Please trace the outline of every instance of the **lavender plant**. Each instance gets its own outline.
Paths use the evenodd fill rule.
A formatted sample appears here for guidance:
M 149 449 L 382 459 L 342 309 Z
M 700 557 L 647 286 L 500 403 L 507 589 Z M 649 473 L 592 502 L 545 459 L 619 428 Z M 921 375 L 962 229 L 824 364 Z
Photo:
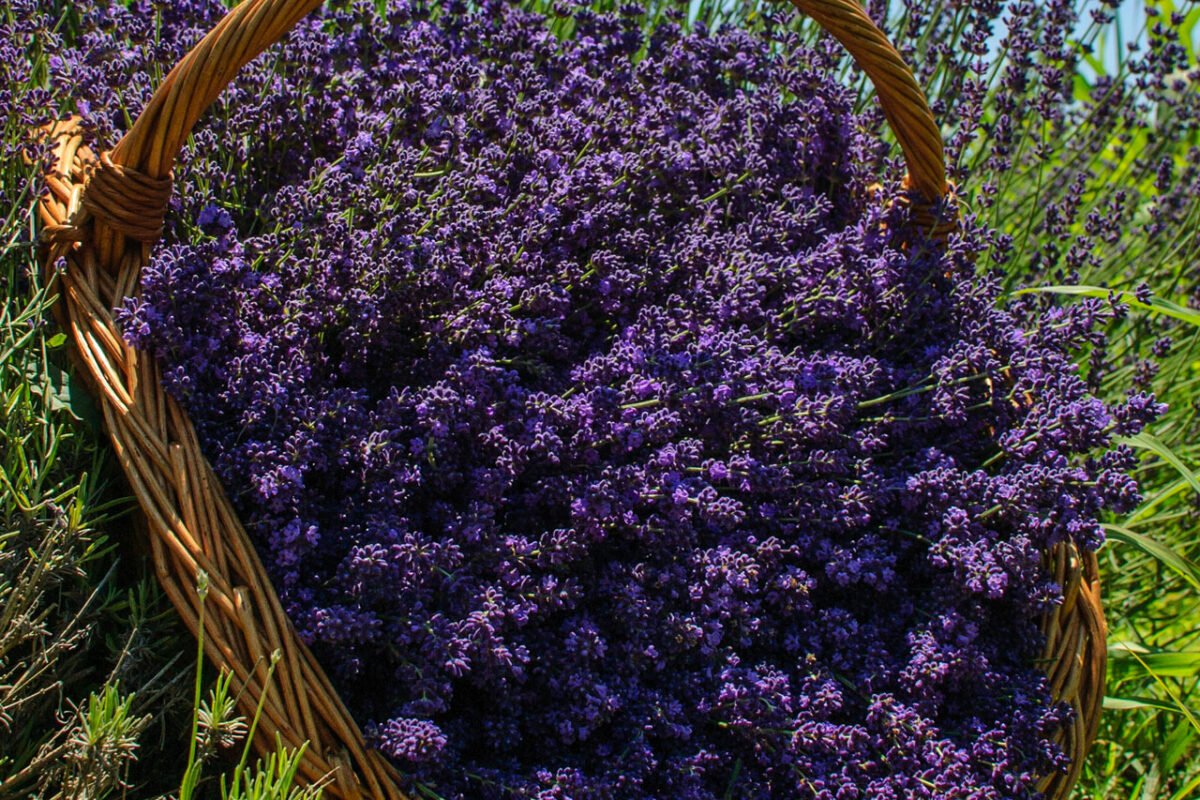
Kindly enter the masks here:
M 1109 406 L 1091 397 L 1070 359 L 1108 312 L 1100 301 L 1062 310 L 1022 301 L 998 307 L 998 281 L 974 269 L 981 252 L 1002 267 L 1013 242 L 972 216 L 944 248 L 905 234 L 905 219 L 865 190 L 882 165 L 873 127 L 829 74 L 837 56 L 768 18 L 757 32 L 682 30 L 669 19 L 644 38 L 639 14 L 560 9 L 551 17 L 573 35 L 561 41 L 542 17 L 492 3 L 476 14 L 450 3 L 434 15 L 420 6 L 348 6 L 304 26 L 289 40 L 289 64 L 247 74 L 198 140 L 229 143 L 252 169 L 258 232 L 245 236 L 215 190 L 226 167 L 197 147 L 183 173 L 205 205 L 181 208 L 188 240 L 160 252 L 124 317 L 128 336 L 163 360 L 167 388 L 183 401 L 258 542 L 290 614 L 376 742 L 422 791 L 445 797 L 1032 796 L 1035 775 L 1065 766 L 1048 736 L 1064 719 L 1032 663 L 1041 641 L 1034 622 L 1060 592 L 1039 565 L 1042 549 L 1061 540 L 1099 546 L 1098 512 L 1135 503 L 1128 448 L 1081 457 L 1137 430 L 1159 409 L 1145 393 Z M 278 136 L 236 135 L 273 127 L 267 105 L 322 123 L 285 160 L 279 143 L 300 134 L 279 122 Z
M 1114 19 L 1066 4 L 873 4 L 928 86 L 950 134 L 952 171 L 971 216 L 944 255 L 902 234 L 904 219 L 862 191 L 881 174 L 895 187 L 878 115 L 845 89 L 840 55 L 795 21 L 747 8 L 752 33 L 715 32 L 726 7 L 710 3 L 686 35 L 665 7 L 607 17 L 547 5 L 534 20 L 506 8 L 491 24 L 450 7 L 337 6 L 248 70 L 203 124 L 178 171 L 173 246 L 154 266 L 127 327 L 166 361 L 172 391 L 187 402 L 214 460 L 256 534 L 294 617 L 382 746 L 427 796 L 889 796 L 1026 796 L 1032 773 L 1062 763 L 1045 737 L 1061 718 L 1028 661 L 1038 641 L 1028 619 L 1054 600 L 1035 553 L 1061 536 L 1096 547 L 1100 504 L 1132 508 L 1128 450 L 1089 460 L 1080 456 L 1134 430 L 1155 408 L 1146 395 L 1124 396 L 1132 375 L 1162 387 L 1136 336 L 1106 340 L 1097 327 L 1112 316 L 1098 299 L 1065 311 L 1045 294 L 1006 300 L 1002 283 L 1081 283 L 1134 285 L 1187 252 L 1196 230 L 1186 145 L 1196 139 L 1192 65 L 1171 12 L 1110 76 L 1094 68 Z M 221 16 L 220 2 L 85 4 L 67 20 L 79 47 L 49 61 L 48 82 L 69 87 L 100 143 L 111 143 L 145 102 L 164 69 Z M 1085 385 L 1123 403 L 1091 400 L 1069 362 L 1080 347 L 1093 354 Z

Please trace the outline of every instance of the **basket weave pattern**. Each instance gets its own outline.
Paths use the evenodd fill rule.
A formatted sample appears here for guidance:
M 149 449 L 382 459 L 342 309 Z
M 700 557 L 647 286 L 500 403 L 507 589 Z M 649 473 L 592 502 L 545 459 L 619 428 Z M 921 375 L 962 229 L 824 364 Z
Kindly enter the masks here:
M 213 665 L 232 671 L 246 688 L 239 700 L 241 713 L 252 715 L 261 697 L 264 709 L 254 745 L 262 754 L 275 748 L 276 736 L 291 748 L 309 742 L 299 771 L 304 783 L 324 782 L 329 797 L 404 799 L 396 769 L 369 747 L 317 661 L 297 636 L 230 501 L 204 457 L 188 415 L 163 391 L 156 361 L 124 343 L 111 311 L 137 292 L 140 272 L 162 230 L 174 159 L 198 118 L 242 66 L 278 39 L 319 4 L 318 0 L 247 0 L 227 15 L 171 72 L 130 131 L 112 151 L 98 155 L 86 146 L 74 119 L 56 125 L 47 132 L 57 142 L 57 164 L 39 208 L 47 266 L 67 262 L 57 275 L 61 289 L 57 314 L 71 342 L 73 359 L 97 396 L 112 444 L 146 519 L 153 562 L 160 583 L 193 633 L 198 629 L 201 602 L 205 603 L 204 653 Z M 1054 697 L 1072 706 L 1075 716 L 1054 736 L 1071 760 L 1070 771 L 1044 776 L 1039 787 L 1052 800 L 1069 795 L 1097 729 L 1105 675 L 1105 634 L 1096 557 L 1063 543 L 1045 554 L 1046 565 L 1064 590 L 1063 603 L 1041 621 L 1047 644 L 1039 665 L 1047 674 Z M 792 0 L 845 46 L 876 86 L 880 103 L 908 162 L 912 224 L 943 235 L 955 226 L 938 215 L 948 191 L 940 131 L 909 68 L 854 0 Z M 199 570 L 210 576 L 206 601 L 194 589 Z M 274 655 L 279 657 L 273 675 L 267 674 Z

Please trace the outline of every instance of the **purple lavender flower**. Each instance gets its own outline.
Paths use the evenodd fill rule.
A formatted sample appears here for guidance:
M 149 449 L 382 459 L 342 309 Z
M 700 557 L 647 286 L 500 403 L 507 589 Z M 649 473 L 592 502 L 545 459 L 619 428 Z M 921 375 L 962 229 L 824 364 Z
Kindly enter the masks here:
M 1043 549 L 1061 540 L 1098 548 L 1101 509 L 1130 509 L 1137 499 L 1128 448 L 1082 457 L 1140 429 L 1160 408 L 1145 392 L 1110 407 L 1091 396 L 1072 360 L 1111 312 L 1099 301 L 1061 309 L 1029 297 L 1002 305 L 998 278 L 976 272 L 981 253 L 1004 265 L 1013 241 L 970 215 L 944 248 L 906 235 L 903 211 L 868 198 L 884 161 L 873 115 L 856 115 L 853 93 L 835 82 L 836 50 L 806 44 L 784 16 L 766 15 L 758 31 L 684 29 L 674 14 L 644 37 L 636 8 L 605 15 L 568 5 L 547 19 L 490 1 L 477 13 L 454 1 L 433 12 L 419 4 L 338 4 L 289 35 L 286 62 L 254 61 L 199 128 L 178 169 L 176 219 L 122 318 L 127 337 L 160 358 L 166 387 L 188 407 L 206 452 L 250 529 L 290 615 L 375 743 L 408 777 L 447 798 L 1032 798 L 1037 775 L 1065 765 L 1049 734 L 1067 719 L 1032 662 L 1041 644 L 1036 621 L 1062 594 L 1040 565 Z M 106 141 L 149 97 L 153 66 L 176 59 L 224 10 L 214 1 L 83 7 L 78 53 L 54 66 L 56 80 L 76 81 L 96 139 Z M 1010 26 L 1011 82 L 1037 72 L 1036 113 L 1059 125 L 1069 80 L 1041 64 L 1070 56 L 1068 44 Z M 1016 110 L 999 104 L 985 159 L 995 175 L 1019 158 Z M 1041 223 L 1057 242 L 1076 224 L 1085 186 L 1069 183 Z M 981 116 L 983 88 L 967 79 L 952 154 L 957 165 Z M 1085 247 L 1047 245 L 1040 266 L 1082 268 L 1095 256 Z M 1065 2 L 1040 10 L 1058 31 L 1072 18 Z

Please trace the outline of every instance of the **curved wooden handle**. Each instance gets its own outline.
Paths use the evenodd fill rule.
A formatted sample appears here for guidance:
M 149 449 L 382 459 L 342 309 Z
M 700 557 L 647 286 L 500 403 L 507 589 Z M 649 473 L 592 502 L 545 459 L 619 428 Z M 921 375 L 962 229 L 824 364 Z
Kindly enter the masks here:
M 128 217 L 136 217 L 153 207 L 162 193 L 161 189 L 148 195 L 142 187 L 168 178 L 178 152 L 201 115 L 245 64 L 282 37 L 322 0 L 245 0 L 222 19 L 172 70 L 134 124 L 109 155 L 112 164 L 141 185 L 127 185 L 126 193 L 140 197 L 127 199 L 125 219 L 114 222 L 102 210 L 122 205 L 118 197 L 95 198 L 90 206 L 101 222 L 102 251 L 118 253 L 121 235 L 145 242 L 154 240 L 162 219 L 147 219 L 143 225 L 128 225 Z M 793 4 L 838 39 L 873 82 L 886 117 L 901 146 L 908 166 L 907 186 L 916 194 L 915 200 L 932 206 L 948 194 L 941 134 L 924 95 L 911 70 L 885 36 L 855 0 L 792 0 Z M 98 195 L 120 192 L 120 185 L 111 179 L 93 187 Z
M 245 65 L 291 30 L 300 20 L 321 4 L 323 0 L 246 0 L 232 10 L 172 69 L 132 127 L 109 154 L 115 164 L 141 172 L 152 178 L 164 178 L 169 175 L 177 155 L 199 118 Z
M 813 19 L 842 44 L 872 82 L 887 120 L 903 151 L 908 169 L 907 185 L 926 203 L 933 204 L 945 198 L 949 190 L 946 174 L 943 140 L 924 93 L 911 70 L 880 28 L 870 19 L 856 0 L 790 0 L 798 9 Z

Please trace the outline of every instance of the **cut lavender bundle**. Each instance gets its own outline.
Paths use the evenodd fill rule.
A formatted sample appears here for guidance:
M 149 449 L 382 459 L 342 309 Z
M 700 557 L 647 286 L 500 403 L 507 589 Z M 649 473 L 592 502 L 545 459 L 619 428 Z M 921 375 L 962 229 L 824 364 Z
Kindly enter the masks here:
M 1098 547 L 1100 508 L 1128 508 L 1136 497 L 1125 449 L 1082 459 L 1155 413 L 1149 397 L 1111 408 L 1088 395 L 1070 356 L 1095 340 L 1102 304 L 1046 311 L 1029 325 L 998 306 L 996 280 L 975 275 L 974 257 L 985 250 L 1002 263 L 1009 241 L 969 218 L 944 247 L 904 232 L 907 220 L 866 191 L 880 153 L 872 130 L 829 74 L 835 56 L 771 25 L 762 33 L 682 31 L 666 23 L 645 43 L 635 9 L 613 16 L 565 9 L 553 24 L 494 3 L 478 13 L 366 4 L 304 26 L 288 43 L 297 60 L 279 73 L 253 72 L 231 101 L 266 115 L 259 131 L 230 145 L 258 182 L 234 180 L 225 155 L 185 164 L 184 180 L 210 196 L 146 270 L 142 296 L 123 315 L 126 337 L 160 357 L 166 388 L 186 405 L 209 456 L 252 532 L 294 623 L 336 678 L 341 694 L 418 791 L 444 797 L 1023 797 L 1065 758 L 1049 738 L 1064 718 L 1034 661 L 1042 646 L 1035 622 L 1060 596 L 1040 559 L 1058 541 Z M 197 134 L 222 143 L 245 122 L 225 116 Z

